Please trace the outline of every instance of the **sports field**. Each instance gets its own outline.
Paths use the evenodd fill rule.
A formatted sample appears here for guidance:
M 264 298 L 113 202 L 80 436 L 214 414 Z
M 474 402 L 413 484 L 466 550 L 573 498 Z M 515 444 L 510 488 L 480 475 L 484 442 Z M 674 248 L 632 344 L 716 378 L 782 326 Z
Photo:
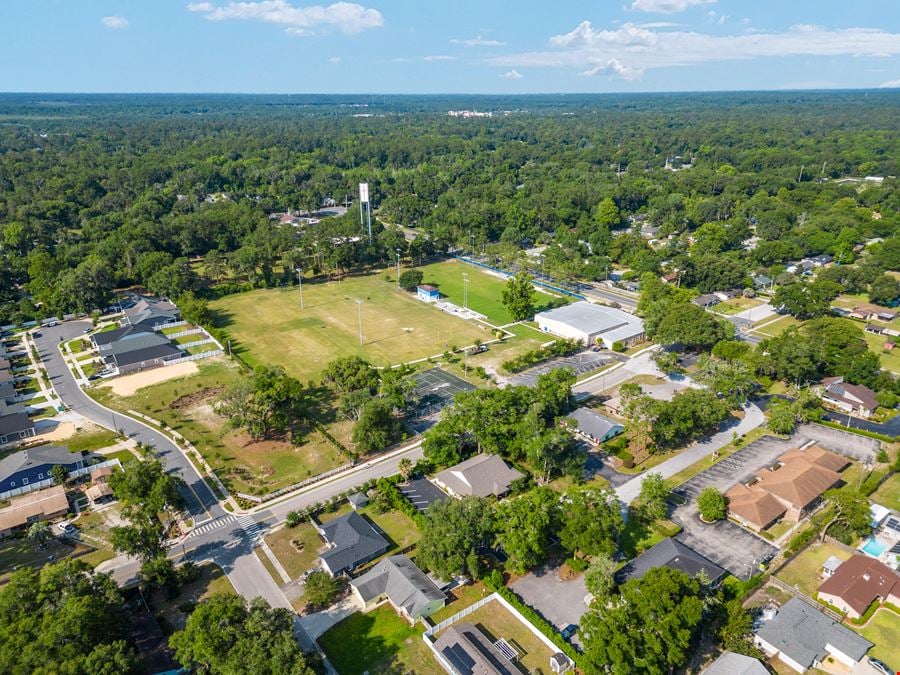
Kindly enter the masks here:
M 424 274 L 424 283 L 437 286 L 443 295 L 452 303 L 463 306 L 465 289 L 463 273 L 468 274 L 468 308 L 485 315 L 491 324 L 499 326 L 509 324 L 514 320 L 502 302 L 502 292 L 506 285 L 506 281 L 475 266 L 453 260 L 423 266 L 421 269 Z M 551 296 L 544 293 L 538 293 L 537 298 L 538 312 L 551 300 Z
M 279 364 L 303 382 L 318 378 L 327 363 L 340 356 L 358 355 L 379 366 L 392 365 L 442 353 L 451 346 L 462 347 L 478 341 L 486 342 L 494 337 L 486 326 L 452 316 L 416 299 L 413 294 L 399 290 L 380 274 L 361 277 L 348 277 L 339 282 L 303 283 L 304 307 L 301 311 L 298 289 L 267 289 L 232 295 L 213 301 L 210 306 L 216 313 L 216 324 L 225 329 L 232 340 L 232 349 L 251 364 Z M 363 344 L 360 343 L 357 299 L 361 301 Z

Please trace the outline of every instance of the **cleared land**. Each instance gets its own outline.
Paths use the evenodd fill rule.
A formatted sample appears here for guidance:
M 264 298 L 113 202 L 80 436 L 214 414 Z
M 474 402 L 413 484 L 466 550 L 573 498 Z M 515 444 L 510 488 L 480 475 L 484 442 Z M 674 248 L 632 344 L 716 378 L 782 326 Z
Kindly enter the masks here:
M 142 388 L 163 382 L 188 376 L 198 372 L 197 362 L 191 361 L 172 366 L 157 368 L 146 371 L 120 377 L 103 382 L 100 386 L 108 387 L 116 394 L 120 396 L 131 396 Z
M 252 365 L 271 364 L 283 366 L 285 370 L 302 381 L 317 379 L 330 361 L 341 356 L 358 355 L 379 366 L 393 365 L 442 353 L 452 346 L 460 347 L 493 339 L 487 327 L 452 316 L 416 299 L 413 294 L 401 291 L 378 274 L 359 277 L 348 277 L 339 282 L 303 284 L 304 310 L 300 310 L 298 289 L 259 290 L 224 297 L 211 303 L 217 326 L 225 329 L 232 340 L 232 350 Z M 359 309 L 356 300 L 361 300 L 363 344 L 359 342 Z
M 318 556 L 320 550 L 324 548 L 324 543 L 313 526 L 309 523 L 304 523 L 293 528 L 286 526 L 276 532 L 266 536 L 265 540 L 278 560 L 293 580 L 297 578 L 304 572 L 313 567 Z
M 190 612 L 196 604 L 215 595 L 236 595 L 235 590 L 221 568 L 212 564 L 200 565 L 200 576 L 197 580 L 183 586 L 178 596 L 174 598 L 169 598 L 164 591 L 155 591 L 149 599 L 149 603 L 159 621 L 164 633 L 168 635 L 175 631 L 183 628 Z
M 422 639 L 423 630 L 420 624 L 412 627 L 397 615 L 390 606 L 383 606 L 367 613 L 356 613 L 345 619 L 323 634 L 318 641 L 336 670 L 342 675 L 361 675 L 365 673 L 415 673 L 419 675 L 441 675 L 443 671 Z
M 879 487 L 871 496 L 872 501 L 887 507 L 895 511 L 900 511 L 900 474 L 894 474 Z
M 192 441 L 230 490 L 260 494 L 289 485 L 344 463 L 344 456 L 316 429 L 298 429 L 294 438 L 254 441 L 245 434 L 229 428 L 225 419 L 213 411 L 213 401 L 222 390 L 243 375 L 236 365 L 221 357 L 202 361 L 196 374 L 142 388 L 133 395 L 126 397 L 117 396 L 107 388 L 98 388 L 91 391 L 92 396 L 109 407 L 123 411 L 134 410 L 160 420 Z M 347 446 L 352 428 L 351 422 L 325 420 L 326 429 L 340 442 Z
M 506 285 L 506 281 L 475 266 L 452 260 L 424 266 L 420 268 L 424 275 L 423 283 L 430 284 L 438 287 L 443 295 L 452 303 L 463 306 L 465 294 L 464 273 L 468 274 L 468 307 L 486 316 L 489 322 L 498 326 L 510 323 L 514 320 L 502 302 L 502 292 Z M 537 293 L 538 312 L 551 301 L 552 297 L 544 293 Z

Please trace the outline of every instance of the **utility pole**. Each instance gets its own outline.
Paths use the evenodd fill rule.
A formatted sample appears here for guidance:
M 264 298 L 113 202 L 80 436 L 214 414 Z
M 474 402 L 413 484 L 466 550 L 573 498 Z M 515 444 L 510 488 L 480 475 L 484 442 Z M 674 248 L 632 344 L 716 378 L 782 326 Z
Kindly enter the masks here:
M 468 274 L 465 272 L 463 272 L 464 292 L 464 309 L 468 309 Z
M 803 170 L 804 172 L 805 165 L 801 165 L 800 173 L 798 179 L 798 183 L 802 182 Z
M 361 307 L 363 301 L 360 299 L 355 299 L 358 306 L 359 337 L 360 345 L 364 344 Z
M 302 285 L 302 279 L 303 271 L 297 267 L 296 271 L 298 276 L 300 300 L 301 309 L 304 309 L 304 303 Z
M 397 284 L 398 290 L 400 287 L 400 249 L 398 248 L 394 250 L 396 250 L 397 258 Z

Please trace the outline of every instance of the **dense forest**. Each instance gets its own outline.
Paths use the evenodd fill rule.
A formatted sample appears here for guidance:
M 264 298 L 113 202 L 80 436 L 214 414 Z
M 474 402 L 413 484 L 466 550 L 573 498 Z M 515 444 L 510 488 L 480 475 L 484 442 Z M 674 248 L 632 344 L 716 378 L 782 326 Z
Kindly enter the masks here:
M 552 243 L 545 253 L 545 270 L 561 280 L 600 279 L 615 265 L 635 276 L 677 268 L 682 285 L 700 292 L 746 286 L 753 272 L 783 277 L 787 262 L 826 252 L 847 268 L 828 279 L 855 293 L 880 284 L 884 302 L 894 302 L 898 294 L 883 272 L 900 268 L 900 195 L 896 180 L 847 182 L 844 177 L 896 176 L 900 159 L 900 93 L 873 92 L 494 97 L 156 96 L 0 95 L 0 325 L 106 306 L 115 288 L 136 284 L 173 297 L 229 281 L 265 285 L 289 283 L 294 266 L 324 274 L 392 259 L 398 247 L 413 259 L 453 247 L 476 248 L 509 264 L 523 248 Z M 304 228 L 281 224 L 271 213 L 315 210 L 326 200 L 351 201 L 358 181 L 369 181 L 377 215 L 375 241 L 365 238 L 352 202 L 347 215 Z M 660 245 L 651 246 L 633 224 L 657 226 Z M 493 112 L 492 117 L 454 118 L 446 112 L 465 109 Z M 422 235 L 407 243 L 393 224 L 414 228 Z M 751 251 L 743 243 L 758 237 Z

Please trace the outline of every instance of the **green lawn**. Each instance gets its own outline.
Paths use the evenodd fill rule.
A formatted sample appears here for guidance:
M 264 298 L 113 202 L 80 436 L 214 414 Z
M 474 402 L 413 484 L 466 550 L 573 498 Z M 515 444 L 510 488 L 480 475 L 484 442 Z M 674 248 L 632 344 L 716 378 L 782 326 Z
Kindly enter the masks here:
M 423 628 L 420 623 L 412 627 L 395 613 L 390 606 L 382 606 L 367 613 L 356 613 L 340 622 L 318 638 L 318 642 L 325 652 L 329 660 L 340 675 L 361 675 L 365 673 L 415 673 L 419 675 L 442 675 L 443 671 L 422 639 Z
M 435 625 L 447 619 L 490 594 L 490 592 L 481 581 L 459 587 L 448 593 L 447 603 L 445 607 L 439 610 L 429 617 L 433 625 Z
M 214 413 L 212 403 L 218 393 L 241 377 L 241 370 L 226 358 L 201 360 L 196 374 L 143 388 L 130 397 L 119 397 L 106 387 L 94 387 L 87 391 L 105 405 L 122 411 L 135 410 L 160 420 L 192 441 L 230 490 L 258 494 L 281 488 L 340 465 L 346 461 L 339 451 L 320 433 L 313 429 L 299 429 L 296 446 L 286 439 L 252 442 L 247 435 L 228 428 L 224 419 Z M 326 424 L 328 431 L 342 443 L 348 445 L 353 423 L 341 420 Z
M 665 537 L 648 526 L 641 523 L 638 518 L 630 518 L 620 535 L 619 542 L 619 547 L 622 553 L 629 559 L 633 558 L 663 540 Z
M 866 627 L 856 629 L 862 636 L 874 643 L 874 647 L 868 652 L 869 656 L 881 659 L 893 667 L 898 663 L 897 652 L 897 646 L 900 642 L 900 616 L 888 609 L 883 608 L 877 611 Z
M 779 335 L 791 327 L 796 326 L 800 326 L 803 322 L 796 319 L 790 316 L 783 316 L 769 323 L 766 323 L 772 320 L 771 317 L 764 320 L 760 323 L 767 324 L 753 330 L 764 337 L 773 337 Z
M 314 564 L 324 544 L 315 528 L 309 523 L 305 523 L 293 528 L 285 527 L 265 537 L 266 542 L 292 579 L 296 579 L 304 572 L 310 569 Z
M 415 543 L 422 537 L 415 523 L 408 515 L 396 510 L 383 513 L 379 513 L 370 505 L 360 509 L 360 513 L 368 518 L 380 528 L 394 544 L 397 550 L 403 549 Z
M 871 496 L 872 501 L 887 507 L 895 511 L 900 511 L 900 474 L 894 474 L 881 485 Z
M 514 615 L 497 602 L 493 601 L 481 607 L 468 615 L 462 620 L 474 624 L 485 634 L 492 643 L 501 637 L 520 651 L 525 653 L 518 662 L 529 672 L 543 671 L 548 668 L 550 658 L 556 650 L 551 650 L 524 624 Z
M 435 285 L 450 302 L 463 307 L 465 293 L 463 272 L 468 275 L 468 307 L 486 316 L 488 321 L 495 325 L 506 325 L 514 320 L 502 302 L 502 293 L 507 281 L 486 272 L 475 266 L 453 260 L 433 264 L 420 268 L 424 274 L 424 283 Z M 538 311 L 550 302 L 551 296 L 544 293 L 537 293 Z
M 835 556 L 843 560 L 849 559 L 851 555 L 843 549 L 826 542 L 820 543 L 814 542 L 776 575 L 782 581 L 798 589 L 809 597 L 815 598 L 818 588 L 824 580 L 819 575 L 817 571 L 829 557 Z
M 379 366 L 393 365 L 442 353 L 452 346 L 463 347 L 492 337 L 487 327 L 452 316 L 416 299 L 413 294 L 401 291 L 378 275 L 348 277 L 342 282 L 305 283 L 303 288 L 305 308 L 300 310 L 298 289 L 260 290 L 227 296 L 209 304 L 216 314 L 216 325 L 226 330 L 232 341 L 232 349 L 249 363 L 280 365 L 303 382 L 318 378 L 328 363 L 339 356 L 358 355 Z M 363 344 L 359 340 L 359 311 L 361 307 Z M 356 300 L 363 301 L 358 308 Z
M 26 566 L 35 568 L 39 568 L 50 562 L 72 557 L 80 557 L 90 564 L 98 564 L 103 559 L 107 559 L 112 556 L 111 552 L 100 549 L 96 550 L 89 546 L 82 544 L 72 546 L 62 543 L 56 539 L 51 539 L 42 550 L 37 550 L 31 542 L 24 538 L 13 538 L 0 542 L 0 583 L 4 583 L 15 569 Z
M 111 446 L 117 443 L 117 436 L 113 431 L 105 430 L 99 430 L 95 431 L 78 431 L 70 438 L 65 442 L 71 452 L 92 452 L 107 447 Z
M 896 347 L 890 351 L 884 351 L 884 343 L 889 339 L 896 343 L 898 339 L 881 335 L 876 335 L 871 333 L 865 332 L 863 336 L 867 343 L 870 351 L 880 356 L 881 368 L 890 371 L 895 374 L 900 374 L 900 347 Z
M 759 298 L 751 298 L 737 297 L 717 304 L 712 309 L 716 312 L 730 315 L 739 313 L 760 305 L 764 303 L 764 300 Z

